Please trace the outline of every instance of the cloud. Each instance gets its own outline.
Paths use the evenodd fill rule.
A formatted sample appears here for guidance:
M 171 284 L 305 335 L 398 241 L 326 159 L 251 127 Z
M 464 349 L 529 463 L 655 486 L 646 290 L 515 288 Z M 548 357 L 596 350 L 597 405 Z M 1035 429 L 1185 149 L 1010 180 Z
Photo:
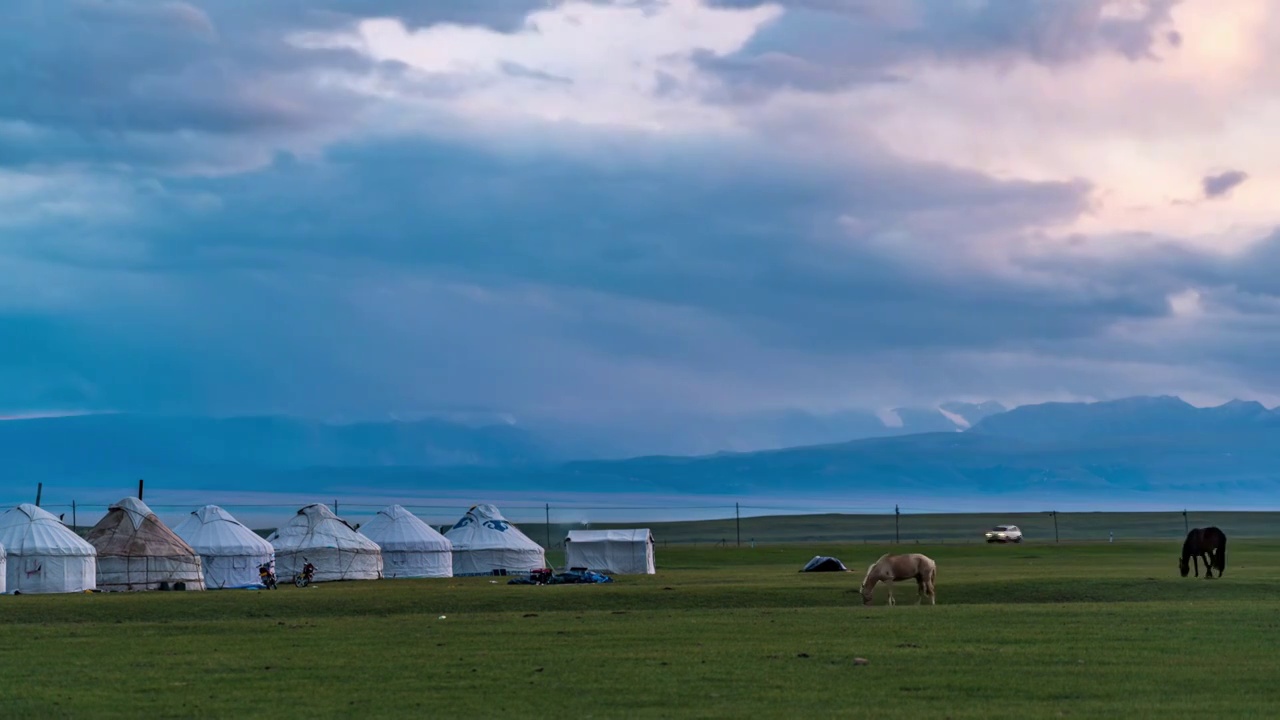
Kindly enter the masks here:
M 1219 198 L 1228 194 L 1235 188 L 1247 180 L 1249 176 L 1246 172 L 1238 170 L 1228 170 L 1217 174 L 1205 176 L 1202 181 L 1202 185 L 1205 199 Z
M 746 8 L 779 5 L 787 10 L 778 20 L 762 30 L 742 52 L 723 58 L 704 56 L 703 65 L 723 77 L 733 98 L 758 100 L 764 93 L 783 88 L 820 92 L 858 84 L 900 81 L 921 63 L 1010 65 L 1024 59 L 1050 67 L 1078 62 L 1102 54 L 1114 54 L 1132 62 L 1158 60 L 1160 48 L 1180 45 L 1180 37 L 1171 27 L 1171 11 L 1179 0 L 1098 0 L 1002 2 L 952 2 L 948 0 L 783 0 L 777 3 L 760 0 L 717 0 L 714 4 L 725 7 Z
M 290 34 L 341 30 L 367 16 L 392 18 L 411 27 L 464 23 L 511 30 L 518 28 L 529 11 L 546 5 L 543 0 L 493 0 L 482 3 L 387 0 L 307 3 L 307 7 L 237 1 L 208 3 L 81 0 L 49 4 L 32 0 L 15 0 L 6 6 L 6 21 L 0 27 L 0 44 L 6 57 L 0 73 L 0 167 L 67 162 L 154 167 L 164 171 L 209 172 L 236 171 L 263 164 L 281 147 L 300 152 L 319 147 L 356 123 L 366 98 L 329 79 L 334 73 L 368 71 L 373 61 L 348 49 L 301 49 L 286 40 Z
M 368 417 L 460 406 L 572 420 L 904 405 L 959 396 L 1017 401 L 1154 392 L 1280 395 L 1269 368 L 1280 287 L 1267 273 L 1280 249 L 1270 175 L 1203 178 L 1204 166 L 1271 168 L 1268 51 L 1266 6 L 1235 0 L 1241 13 L 1216 21 L 1196 5 L 1079 3 L 666 3 L 327 3 L 320 5 L 86 3 L 58 5 L 52 15 L 24 3 L 0 40 L 12 62 L 1 63 L 0 174 L 0 325 L 0 410 L 93 409 Z M 1211 213 L 1167 200 L 1204 179 L 1206 195 L 1233 193 Z

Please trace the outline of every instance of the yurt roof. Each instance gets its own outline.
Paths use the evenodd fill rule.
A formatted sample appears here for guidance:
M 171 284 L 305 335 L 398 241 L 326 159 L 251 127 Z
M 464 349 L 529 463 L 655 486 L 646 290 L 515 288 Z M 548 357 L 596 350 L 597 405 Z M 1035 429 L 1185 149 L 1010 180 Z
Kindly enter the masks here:
M 0 515 L 0 542 L 9 554 L 21 555 L 70 556 L 89 556 L 97 554 L 95 548 L 68 528 L 55 516 L 47 511 L 32 504 L 23 503 Z
M 342 550 L 380 551 L 380 547 L 372 540 L 359 533 L 346 522 L 331 511 L 327 505 L 317 503 L 303 507 L 285 524 L 272 533 L 268 539 L 278 552 L 310 548 L 336 548 Z
M 258 556 L 273 553 L 273 545 L 244 525 L 224 509 L 216 505 L 207 505 L 193 512 L 174 528 L 174 532 L 202 555 L 249 556 Z
M 400 505 L 396 504 L 380 510 L 374 517 L 361 526 L 360 532 L 375 542 L 385 551 L 400 552 L 430 552 L 449 551 L 452 547 L 451 541 Z
M 453 543 L 454 550 L 493 549 L 491 548 L 522 548 L 543 550 L 541 546 L 527 536 L 503 516 L 496 506 L 489 504 L 478 504 L 470 508 L 464 515 L 444 536 Z
M 110 506 L 108 513 L 91 529 L 86 539 L 94 546 L 100 556 L 126 556 L 181 557 L 196 556 L 195 551 L 169 528 L 163 524 L 147 505 L 137 498 L 128 497 Z

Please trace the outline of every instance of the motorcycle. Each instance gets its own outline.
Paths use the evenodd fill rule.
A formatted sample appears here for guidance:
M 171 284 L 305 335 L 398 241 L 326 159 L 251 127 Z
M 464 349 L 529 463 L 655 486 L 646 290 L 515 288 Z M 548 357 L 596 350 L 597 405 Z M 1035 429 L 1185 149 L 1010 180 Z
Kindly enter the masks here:
M 295 575 L 294 580 L 295 586 L 301 588 L 305 587 L 313 581 L 315 570 L 315 566 L 307 560 L 301 571 Z
M 268 589 L 272 590 L 277 589 L 277 579 L 275 575 L 272 571 L 269 563 L 260 565 L 258 569 L 259 573 L 260 583 Z

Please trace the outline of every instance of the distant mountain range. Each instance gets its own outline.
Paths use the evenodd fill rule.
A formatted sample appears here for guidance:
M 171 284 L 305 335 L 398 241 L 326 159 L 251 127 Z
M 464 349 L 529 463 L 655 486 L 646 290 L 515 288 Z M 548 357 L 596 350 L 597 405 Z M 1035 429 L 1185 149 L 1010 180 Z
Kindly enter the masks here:
M 625 418 L 582 425 L 532 420 L 531 425 L 564 455 L 575 458 L 621 458 L 655 454 L 672 455 L 700 455 L 726 451 L 742 452 L 841 442 L 862 438 L 887 437 L 928 432 L 953 432 L 965 430 L 988 416 L 1005 411 L 1005 406 L 995 402 L 976 403 L 948 402 L 935 407 L 899 407 L 880 413 L 869 410 L 853 410 L 823 414 L 796 410 L 766 411 L 734 416 L 680 415 L 630 422 Z
M 567 460 L 564 446 L 512 425 L 469 426 L 443 421 L 335 425 L 280 418 L 204 419 L 109 415 L 0 421 L 0 451 L 7 479 L 24 486 L 39 481 L 126 489 L 139 477 L 155 478 L 166 487 L 301 493 L 374 491 L 409 494 L 442 490 L 753 495 L 823 495 L 908 494 L 945 504 L 948 497 L 1083 496 L 1101 501 L 1128 493 L 1202 493 L 1207 497 L 1270 498 L 1280 487 L 1280 412 L 1246 400 L 1203 409 L 1166 395 L 1092 403 L 1046 403 L 1005 410 L 996 404 L 948 404 L 932 411 L 897 410 L 900 426 L 846 424 L 880 436 L 779 449 L 684 456 L 663 455 L 611 460 Z

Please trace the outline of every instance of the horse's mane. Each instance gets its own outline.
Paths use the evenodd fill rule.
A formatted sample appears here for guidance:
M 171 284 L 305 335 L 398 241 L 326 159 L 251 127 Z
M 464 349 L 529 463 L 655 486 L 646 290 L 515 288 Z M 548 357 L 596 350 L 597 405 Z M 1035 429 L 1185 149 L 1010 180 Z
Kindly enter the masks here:
M 863 580 L 863 585 L 865 585 L 867 580 L 869 579 L 872 573 L 878 565 L 886 560 L 892 553 L 886 553 L 869 565 Z
M 1184 541 L 1182 548 L 1182 558 L 1186 559 L 1196 552 L 1197 547 L 1199 543 L 1199 535 L 1202 533 L 1200 527 L 1189 531 Z

